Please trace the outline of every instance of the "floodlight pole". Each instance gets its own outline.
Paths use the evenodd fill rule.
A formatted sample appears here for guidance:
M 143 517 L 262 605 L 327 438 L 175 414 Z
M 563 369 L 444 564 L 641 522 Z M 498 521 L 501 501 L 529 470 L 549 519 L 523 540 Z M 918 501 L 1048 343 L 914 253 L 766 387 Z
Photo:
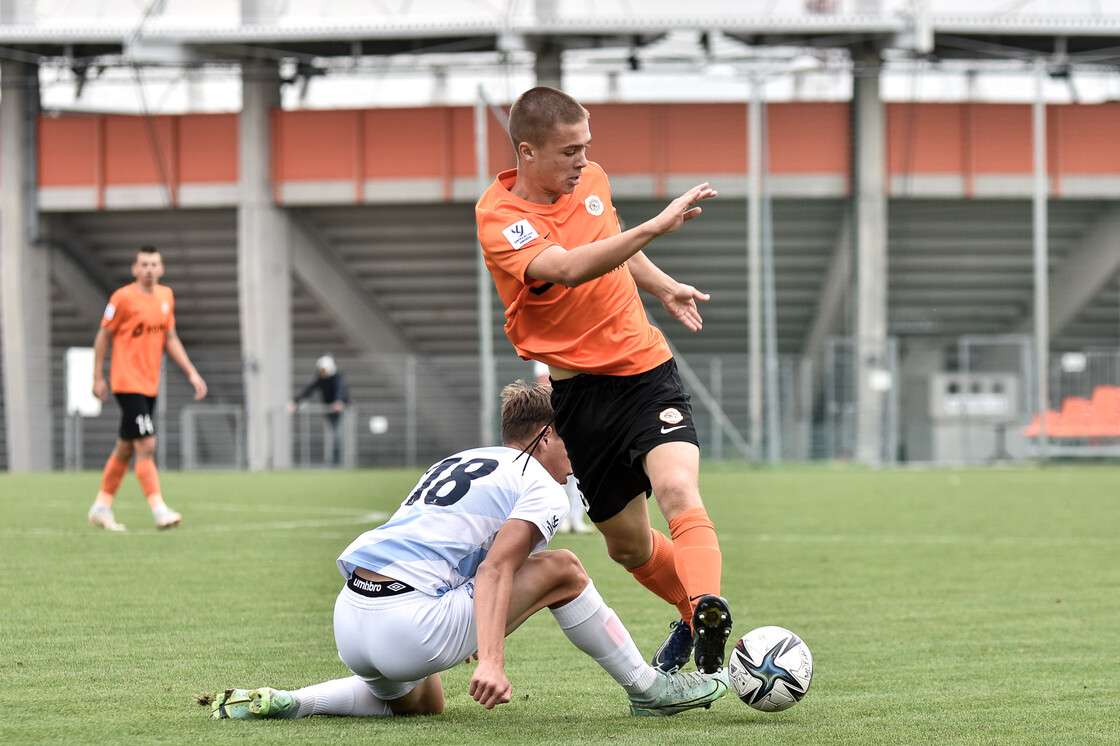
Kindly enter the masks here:
M 1046 105 L 1044 95 L 1044 87 L 1046 76 L 1045 61 L 1040 57 L 1035 60 L 1035 94 L 1032 110 L 1033 139 L 1033 211 L 1034 299 L 1034 332 L 1037 402 L 1041 425 L 1038 440 L 1038 454 L 1041 459 L 1046 459 L 1048 455 L 1047 415 L 1049 408 L 1049 345 L 1048 238 L 1047 202 L 1048 188 L 1046 149 Z
M 775 465 L 780 462 L 781 437 L 779 383 L 778 379 L 779 365 L 777 344 L 774 257 L 773 208 L 769 174 L 769 134 L 766 103 L 763 98 L 761 105 L 762 177 L 761 181 L 762 191 L 761 199 L 762 207 L 762 285 L 763 307 L 765 420 L 766 428 L 766 455 L 768 463 Z
M 491 317 L 492 297 L 492 282 L 479 244 L 476 248 L 476 288 L 479 343 L 479 371 L 480 375 L 479 398 L 479 432 L 481 445 L 496 443 L 494 403 L 491 398 L 495 395 L 496 377 L 493 332 Z M 474 108 L 477 192 L 480 197 L 489 184 L 489 166 L 487 128 L 488 107 L 482 88 Z
M 748 239 L 747 248 L 748 282 L 747 294 L 748 306 L 748 410 L 749 416 L 751 459 L 757 464 L 761 458 L 763 405 L 762 390 L 761 263 L 762 223 L 762 81 L 758 73 L 752 72 L 750 76 L 750 95 L 748 107 L 748 158 L 747 219 Z

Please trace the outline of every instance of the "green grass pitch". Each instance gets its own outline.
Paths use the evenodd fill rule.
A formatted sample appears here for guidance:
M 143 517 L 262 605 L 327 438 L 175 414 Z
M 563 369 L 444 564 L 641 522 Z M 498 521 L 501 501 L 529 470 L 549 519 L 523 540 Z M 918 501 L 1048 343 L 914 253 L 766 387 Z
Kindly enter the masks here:
M 298 721 L 211 721 L 194 696 L 232 686 L 296 687 L 347 674 L 333 649 L 331 609 L 341 581 L 333 560 L 351 539 L 388 516 L 414 483 L 420 470 L 267 473 L 163 473 L 162 484 L 170 504 L 185 515 L 181 528 L 158 534 L 130 474 L 114 507 L 129 532 L 113 535 L 87 526 L 84 516 L 98 485 L 99 474 L 0 475 L 0 743 L 259 744 L 720 744 L 1105 744 L 1120 741 L 1120 468 L 1102 466 L 975 470 L 883 471 L 825 467 L 770 470 L 712 463 L 704 467 L 700 484 L 724 552 L 723 590 L 735 613 L 735 637 L 766 623 L 788 627 L 803 637 L 815 656 L 816 676 L 805 700 L 781 714 L 758 713 L 729 696 L 710 709 L 664 719 L 631 718 L 622 689 L 563 638 L 549 613 L 538 614 L 508 640 L 507 658 L 515 699 L 489 712 L 466 693 L 471 666 L 462 665 L 444 675 L 448 706 L 442 717 L 370 719 L 314 718 Z M 574 549 L 647 657 L 667 634 L 673 612 L 607 559 L 600 536 L 561 535 L 553 545 Z

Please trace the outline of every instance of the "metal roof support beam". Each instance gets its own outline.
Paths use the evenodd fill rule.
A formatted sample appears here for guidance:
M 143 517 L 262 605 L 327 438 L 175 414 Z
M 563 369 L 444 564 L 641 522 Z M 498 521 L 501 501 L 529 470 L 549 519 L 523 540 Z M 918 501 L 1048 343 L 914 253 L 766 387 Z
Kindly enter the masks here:
M 50 284 L 49 249 L 36 243 L 38 207 L 35 162 L 39 93 L 37 68 L 27 63 L 6 60 L 0 61 L 0 276 L 0 323 L 2 330 L 3 393 L 9 470 L 14 472 L 47 471 L 52 468 L 52 444 L 51 412 L 50 321 Z

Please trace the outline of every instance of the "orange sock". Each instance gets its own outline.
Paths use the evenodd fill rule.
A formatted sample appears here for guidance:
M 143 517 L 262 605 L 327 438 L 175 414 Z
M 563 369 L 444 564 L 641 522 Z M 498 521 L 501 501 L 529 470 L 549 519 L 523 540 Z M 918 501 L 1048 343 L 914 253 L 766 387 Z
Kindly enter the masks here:
M 134 468 L 136 476 L 150 506 L 153 510 L 165 504 L 161 494 L 157 468 L 152 458 L 141 461 L 137 461 Z
M 704 507 L 684 511 L 668 522 L 673 542 L 676 568 L 692 605 L 704 594 L 721 595 L 722 555 L 713 526 Z
M 115 495 L 128 469 L 128 462 L 119 460 L 115 454 L 111 454 L 108 459 L 104 468 L 101 486 L 95 502 L 105 507 L 110 507 Z
M 644 564 L 628 570 L 638 582 L 659 597 L 676 606 L 683 619 L 691 620 L 691 605 L 684 587 L 678 575 L 677 563 L 674 559 L 674 545 L 660 532 L 651 528 L 651 534 L 653 541 L 653 552 L 650 559 Z

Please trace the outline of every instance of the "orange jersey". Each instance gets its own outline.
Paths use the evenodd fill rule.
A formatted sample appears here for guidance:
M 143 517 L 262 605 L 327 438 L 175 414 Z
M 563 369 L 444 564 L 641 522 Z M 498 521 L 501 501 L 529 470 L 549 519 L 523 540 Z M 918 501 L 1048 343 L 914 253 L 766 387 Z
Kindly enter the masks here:
M 144 293 L 134 283 L 114 291 L 105 310 L 101 326 L 110 330 L 113 335 L 110 380 L 111 389 L 117 393 L 134 393 L 155 397 L 158 393 L 161 361 L 168 329 L 174 328 L 174 299 L 171 289 L 158 284 L 151 295 Z
M 583 169 L 577 189 L 548 205 L 529 202 L 511 194 L 517 170 L 503 171 L 476 204 L 478 235 L 486 263 L 506 311 L 505 331 L 519 356 L 561 368 L 605 375 L 631 375 L 646 372 L 673 357 L 661 332 L 649 323 L 633 277 L 626 265 L 574 288 L 534 280 L 527 273 L 529 264 L 544 250 L 554 245 L 567 250 L 613 236 L 620 232 L 607 176 L 599 165 L 593 162 Z

